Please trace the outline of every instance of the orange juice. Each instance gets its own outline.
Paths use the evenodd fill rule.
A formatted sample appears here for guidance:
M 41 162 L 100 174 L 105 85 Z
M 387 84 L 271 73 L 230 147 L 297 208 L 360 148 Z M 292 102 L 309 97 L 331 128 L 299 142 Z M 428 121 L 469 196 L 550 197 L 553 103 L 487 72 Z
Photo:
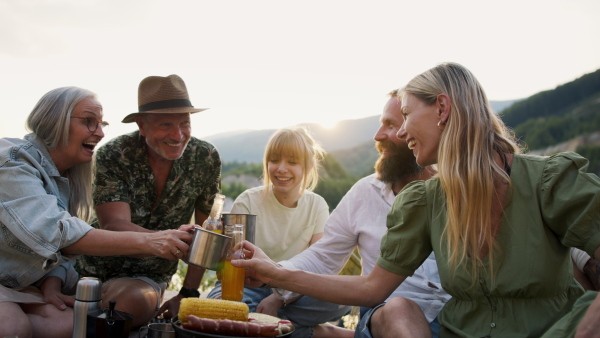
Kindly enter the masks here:
M 226 260 L 222 269 L 221 272 L 222 299 L 226 300 L 237 301 L 241 301 L 244 293 L 244 289 L 245 269 L 233 266 L 230 260 Z
M 217 229 L 215 230 L 209 230 L 212 232 L 219 234 L 223 234 L 223 230 L 221 229 Z

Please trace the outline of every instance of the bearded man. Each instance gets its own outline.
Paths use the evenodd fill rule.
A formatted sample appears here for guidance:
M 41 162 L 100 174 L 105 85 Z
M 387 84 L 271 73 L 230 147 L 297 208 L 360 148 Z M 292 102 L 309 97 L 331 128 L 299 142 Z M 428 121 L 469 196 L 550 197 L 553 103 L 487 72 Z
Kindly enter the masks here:
M 422 168 L 417 165 L 413 154 L 405 142 L 396 136 L 404 121 L 400 106 L 401 101 L 398 95 L 398 90 L 391 91 L 380 120 L 381 125 L 375 134 L 376 148 L 380 155 L 375 165 L 376 173 L 361 179 L 347 193 L 330 216 L 325 226 L 324 237 L 306 250 L 287 261 L 278 262 L 284 267 L 303 270 L 321 274 L 338 274 L 357 246 L 361 257 L 362 274 L 367 276 L 373 268 L 379 255 L 381 239 L 387 230 L 386 219 L 395 197 L 408 183 L 417 180 L 427 180 L 436 173 L 432 168 Z M 419 269 L 399 286 L 385 302 L 372 309 L 361 309 L 361 320 L 356 330 L 336 331 L 336 336 L 361 337 L 380 337 L 384 334 L 391 335 L 407 325 L 402 324 L 412 321 L 416 318 L 425 316 L 430 324 L 432 337 L 437 337 L 439 326 L 436 316 L 450 297 L 441 286 L 433 252 Z M 285 300 L 292 299 L 298 295 L 288 291 L 276 289 L 279 296 Z M 415 337 L 426 337 L 421 333 L 415 333 Z

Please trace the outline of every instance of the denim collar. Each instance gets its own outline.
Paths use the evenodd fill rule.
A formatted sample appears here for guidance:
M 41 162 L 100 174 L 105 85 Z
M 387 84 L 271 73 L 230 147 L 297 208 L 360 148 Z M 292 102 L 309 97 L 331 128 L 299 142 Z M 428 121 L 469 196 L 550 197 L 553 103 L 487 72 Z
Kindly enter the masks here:
M 55 176 L 59 177 L 61 176 L 49 152 L 48 148 L 41 138 L 39 138 L 34 132 L 29 134 L 25 135 L 24 139 L 32 144 L 41 155 L 40 163 L 45 170 L 49 176 Z

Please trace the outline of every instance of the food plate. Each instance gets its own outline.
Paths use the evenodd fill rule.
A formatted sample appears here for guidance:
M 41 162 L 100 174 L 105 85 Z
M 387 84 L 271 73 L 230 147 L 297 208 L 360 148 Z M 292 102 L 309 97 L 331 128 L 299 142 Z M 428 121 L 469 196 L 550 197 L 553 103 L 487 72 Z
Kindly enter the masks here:
M 200 332 L 186 329 L 182 327 L 177 315 L 172 318 L 172 324 L 175 330 L 177 338 L 264 338 L 262 337 L 246 337 L 223 335 L 219 335 Z M 293 328 L 292 331 L 274 337 L 278 338 L 291 336 L 290 335 L 294 332 Z

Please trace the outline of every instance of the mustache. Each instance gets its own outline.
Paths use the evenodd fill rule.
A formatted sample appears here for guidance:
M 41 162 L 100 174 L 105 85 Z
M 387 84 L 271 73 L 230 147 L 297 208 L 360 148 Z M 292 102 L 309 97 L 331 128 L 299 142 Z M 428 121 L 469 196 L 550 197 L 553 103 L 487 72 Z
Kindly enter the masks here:
M 401 149 L 402 145 L 399 145 L 392 142 L 388 140 L 383 140 L 385 141 L 376 141 L 375 147 L 377 151 L 381 154 L 385 151 L 388 151 L 393 153 L 397 153 L 401 151 Z

